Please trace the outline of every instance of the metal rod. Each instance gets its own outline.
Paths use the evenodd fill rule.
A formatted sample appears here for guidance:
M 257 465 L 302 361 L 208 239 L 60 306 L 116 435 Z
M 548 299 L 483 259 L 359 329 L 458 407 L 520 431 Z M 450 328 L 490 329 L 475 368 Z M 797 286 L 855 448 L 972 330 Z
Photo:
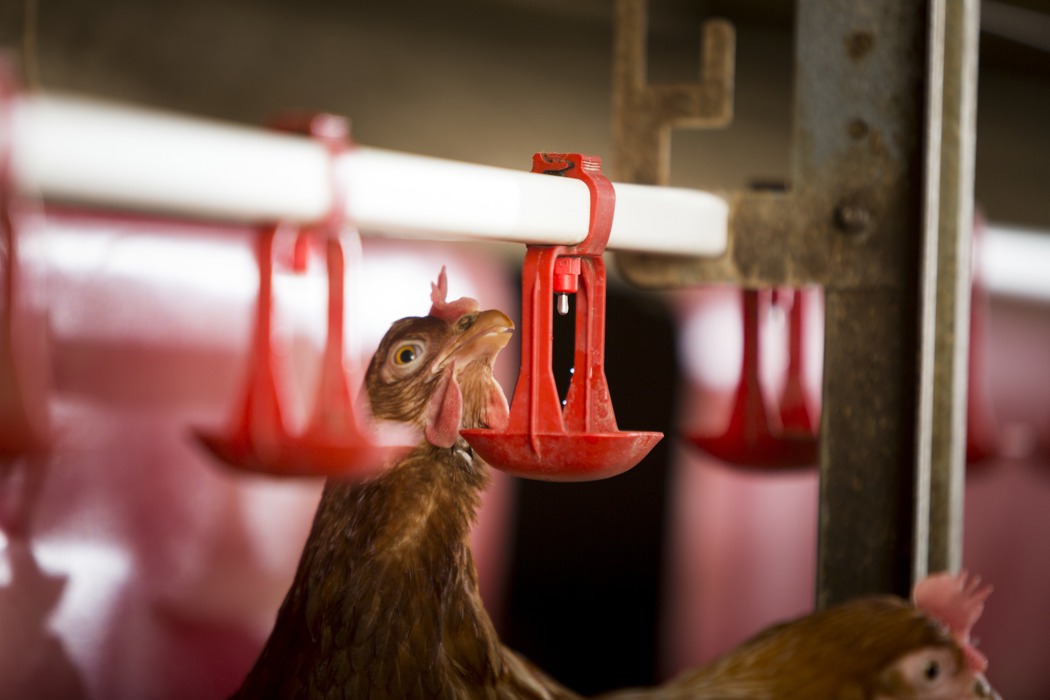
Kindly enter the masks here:
M 209 219 L 249 222 L 282 219 L 297 222 L 321 219 L 328 210 L 332 194 L 330 158 L 324 147 L 308 138 L 69 97 L 15 96 L 12 107 L 12 174 L 17 189 L 51 199 Z M 430 239 L 480 240 L 569 245 L 581 242 L 587 234 L 591 201 L 586 186 L 577 180 L 359 147 L 340 157 L 336 165 L 346 189 L 347 213 L 363 234 Z M 616 184 L 617 208 L 608 248 L 690 256 L 718 256 L 726 249 L 728 206 L 722 198 L 699 190 Z
M 945 354 L 952 355 L 952 345 L 936 342 L 945 330 L 954 330 L 954 315 L 942 313 L 940 305 L 954 301 L 954 285 L 945 289 L 939 275 L 943 253 L 949 264 L 948 272 L 954 274 L 954 246 L 947 246 L 940 241 L 941 189 L 941 168 L 945 151 L 942 147 L 945 37 L 945 0 L 926 0 L 926 55 L 924 76 L 925 104 L 917 123 L 922 125 L 923 174 L 922 219 L 917 231 L 921 239 L 917 293 L 918 318 L 916 404 L 915 426 L 913 507 L 914 513 L 911 577 L 916 582 L 927 575 L 930 555 L 931 519 L 932 458 L 935 418 L 935 370 Z M 951 404 L 942 404 L 943 411 L 950 414 Z
M 929 534 L 926 564 L 931 571 L 957 570 L 961 567 L 965 461 L 971 272 L 978 38 L 980 9 L 978 0 L 962 0 L 946 4 L 943 52 L 943 80 L 933 86 L 943 92 L 943 119 L 941 134 L 938 247 L 936 252 L 938 271 L 934 350 L 932 419 L 930 453 Z

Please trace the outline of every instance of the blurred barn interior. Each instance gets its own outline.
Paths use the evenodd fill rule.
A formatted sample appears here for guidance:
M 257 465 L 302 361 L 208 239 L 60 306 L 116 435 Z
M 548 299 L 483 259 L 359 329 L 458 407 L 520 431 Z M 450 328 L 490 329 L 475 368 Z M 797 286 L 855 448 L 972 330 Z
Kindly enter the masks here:
M 221 698 L 234 689 L 257 653 L 294 570 L 320 488 L 318 480 L 277 481 L 224 469 L 189 440 L 191 426 L 222 424 L 238 391 L 242 361 L 237 351 L 195 352 L 221 327 L 247 342 L 253 301 L 251 288 L 223 285 L 224 276 L 251 275 L 250 260 L 211 244 L 212 231 L 174 246 L 160 222 L 145 236 L 55 212 L 49 278 L 55 437 L 47 456 L 4 460 L 0 496 L 6 534 L 0 572 L 0 697 Z M 607 482 L 550 484 L 496 477 L 475 538 L 486 601 L 505 641 L 582 693 L 649 683 L 713 657 L 774 621 L 812 609 L 817 579 L 817 467 L 757 471 L 729 466 L 691 447 L 682 437 L 726 422 L 742 356 L 740 294 L 725 286 L 645 292 L 617 279 L 609 298 L 608 375 L 621 427 L 664 431 L 666 439 L 639 468 Z M 66 92 L 255 126 L 290 108 L 350 116 L 354 139 L 365 145 L 525 171 L 536 150 L 596 153 L 612 163 L 612 0 L 393 0 L 389 1 L 7 0 L 0 7 L 0 47 L 17 55 L 27 90 Z M 975 197 L 981 223 L 974 260 L 989 277 L 973 308 L 984 316 L 971 340 L 979 355 L 969 397 L 984 410 L 977 425 L 995 438 L 967 464 L 962 564 L 997 587 L 976 633 L 991 662 L 989 677 L 1005 698 L 1028 700 L 1050 697 L 1047 630 L 1050 621 L 1050 292 L 1012 284 L 1029 258 L 1050 261 L 1050 9 L 1040 0 L 983 1 L 979 53 Z M 789 0 L 651 0 L 649 82 L 695 81 L 702 21 L 721 16 L 736 26 L 734 117 L 728 128 L 673 131 L 670 183 L 711 190 L 790 186 L 796 10 Z M 455 297 L 470 293 L 488 306 L 517 309 L 519 246 L 364 240 L 363 344 L 370 350 L 391 320 L 426 311 L 428 284 L 447 263 Z M 774 307 L 761 321 L 769 344 L 762 370 L 773 392 L 786 364 L 787 307 Z M 822 334 L 819 313 L 805 327 L 808 392 L 819 395 Z M 984 269 L 996 231 L 1008 231 L 1030 253 Z M 285 281 L 286 294 L 324 314 L 317 285 Z M 509 394 L 515 377 L 513 358 L 503 359 L 502 378 Z M 558 372 L 568 373 L 572 348 L 559 347 Z

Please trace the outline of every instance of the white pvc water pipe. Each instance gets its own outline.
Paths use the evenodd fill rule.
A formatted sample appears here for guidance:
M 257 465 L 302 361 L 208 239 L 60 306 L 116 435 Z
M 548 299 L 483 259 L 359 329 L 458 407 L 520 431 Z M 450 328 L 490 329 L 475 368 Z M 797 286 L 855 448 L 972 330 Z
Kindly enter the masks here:
M 322 219 L 332 199 L 329 156 L 323 146 L 305 137 L 69 97 L 22 95 L 11 104 L 12 172 L 16 188 L 51 199 L 204 218 L 249 222 L 282 219 L 301 222 Z M 523 243 L 578 244 L 587 234 L 590 200 L 586 185 L 577 180 L 359 147 L 339 157 L 340 180 L 346 184 L 347 215 L 364 234 L 434 239 L 494 240 Z M 616 208 L 609 249 L 713 257 L 726 251 L 728 206 L 723 198 L 697 190 L 616 183 Z
M 987 291 L 992 294 L 1033 301 L 1045 304 L 1050 303 L 1050 232 L 1004 225 L 994 224 L 986 227 L 977 240 L 975 255 L 976 272 Z
M 332 195 L 328 155 L 323 145 L 305 137 L 66 96 L 20 95 L 10 103 L 11 172 L 17 189 L 50 199 L 203 218 L 251 223 L 281 219 L 301 222 L 321 219 L 329 209 Z M 430 239 L 495 240 L 523 243 L 576 244 L 586 235 L 590 196 L 581 181 L 357 146 L 337 162 L 345 186 L 348 216 L 364 234 Z M 726 248 L 728 205 L 722 198 L 697 190 L 616 183 L 617 202 L 609 249 L 700 256 L 719 256 Z M 1036 232 L 992 225 L 978 242 L 977 269 L 990 293 L 1050 302 L 1050 274 L 1046 273 L 1050 241 Z

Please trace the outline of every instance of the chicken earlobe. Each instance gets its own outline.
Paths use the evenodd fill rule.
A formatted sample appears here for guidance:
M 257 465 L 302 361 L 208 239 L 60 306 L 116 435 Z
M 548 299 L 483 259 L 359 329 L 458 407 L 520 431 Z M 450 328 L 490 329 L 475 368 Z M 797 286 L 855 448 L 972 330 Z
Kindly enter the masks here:
M 490 377 L 489 384 L 488 400 L 485 411 L 484 422 L 487 427 L 496 430 L 505 430 L 509 421 L 509 403 L 501 385 L 495 379 Z
M 425 436 L 428 442 L 434 446 L 448 448 L 453 446 L 459 437 L 459 430 L 464 424 L 464 414 L 463 393 L 457 374 L 454 361 L 443 372 L 440 380 L 428 403 L 426 413 Z M 509 419 L 509 407 L 507 398 L 501 386 L 489 373 L 485 373 L 478 379 L 485 384 L 477 390 L 484 398 L 479 417 L 467 416 L 471 423 L 476 421 L 478 425 L 473 427 L 486 427 L 498 430 L 505 429 Z
M 451 362 L 443 372 L 438 386 L 433 393 L 427 405 L 426 416 L 425 436 L 428 442 L 437 447 L 451 448 L 459 437 L 459 429 L 462 418 L 462 408 L 463 404 L 462 393 L 456 378 L 455 363 Z

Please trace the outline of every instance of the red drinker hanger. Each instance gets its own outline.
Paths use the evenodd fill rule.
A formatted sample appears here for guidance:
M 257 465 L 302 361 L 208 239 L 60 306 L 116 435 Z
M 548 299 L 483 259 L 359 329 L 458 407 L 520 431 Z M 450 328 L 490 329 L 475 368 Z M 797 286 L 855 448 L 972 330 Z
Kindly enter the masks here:
M 723 434 L 695 434 L 688 438 L 691 443 L 721 460 L 737 466 L 770 469 L 793 468 L 816 465 L 819 458 L 818 423 L 812 416 L 802 384 L 803 362 L 802 333 L 805 294 L 793 289 L 790 325 L 788 375 L 780 402 L 779 421 L 772 417 L 763 392 L 759 370 L 761 346 L 760 311 L 769 306 L 771 293 L 767 290 L 743 290 L 743 354 L 741 374 L 729 422 Z M 771 423 L 779 422 L 779 430 L 775 429 Z
M 282 226 L 270 226 L 259 237 L 259 296 L 247 388 L 230 430 L 223 433 L 197 431 L 198 439 L 222 460 L 239 469 L 284 476 L 364 476 L 377 469 L 400 449 L 375 444 L 367 429 L 366 411 L 354 400 L 360 381 L 357 357 L 345 357 L 344 336 L 345 274 L 356 274 L 360 264 L 360 241 L 355 231 L 347 230 L 342 189 L 335 186 L 333 171 L 333 198 L 331 211 L 324 221 L 296 231 L 293 266 L 298 273 L 305 270 L 309 236 L 318 237 L 324 242 L 328 272 L 328 303 L 327 334 L 314 409 L 304 430 L 298 434 L 289 433 L 286 424 L 284 392 L 291 374 L 287 360 L 273 348 L 273 304 L 274 243 Z M 276 126 L 284 130 L 306 132 L 326 145 L 334 157 L 348 148 L 348 125 L 342 118 L 324 114 L 283 119 Z
M 620 431 L 617 426 L 604 371 L 606 273 L 602 256 L 611 230 L 616 196 L 611 182 L 601 174 L 601 158 L 572 154 L 539 153 L 533 156 L 533 172 L 579 179 L 588 185 L 591 196 L 589 233 L 583 242 L 575 246 L 528 246 L 523 269 L 521 366 L 505 430 L 479 429 L 462 430 L 462 435 L 485 461 L 501 470 L 523 477 L 554 481 L 579 481 L 599 479 L 617 475 L 636 465 L 662 437 L 662 433 Z M 552 368 L 553 308 L 555 294 L 561 311 L 566 311 L 566 294 L 576 294 L 575 367 L 563 408 L 560 402 Z

